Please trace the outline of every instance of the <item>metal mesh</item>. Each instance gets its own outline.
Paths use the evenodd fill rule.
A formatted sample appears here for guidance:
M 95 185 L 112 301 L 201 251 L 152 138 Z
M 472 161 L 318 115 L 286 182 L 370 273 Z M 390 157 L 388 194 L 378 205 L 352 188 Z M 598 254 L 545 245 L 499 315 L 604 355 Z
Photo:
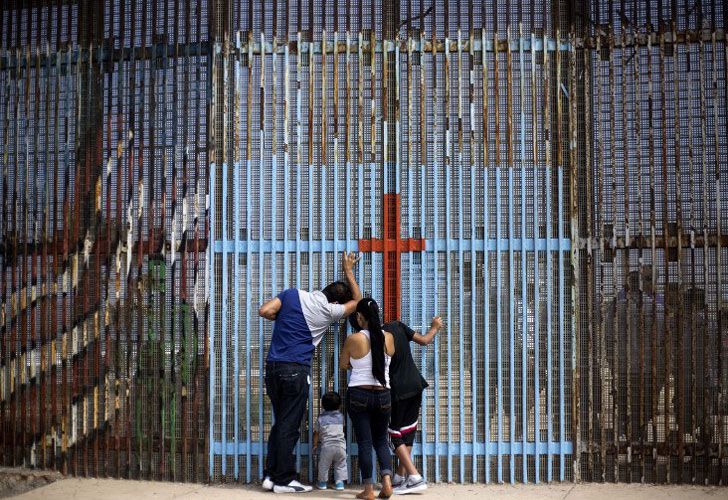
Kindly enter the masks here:
M 0 5 L 0 141 L 3 153 L 0 180 L 0 378 L 3 464 L 57 468 L 69 474 L 167 480 L 257 480 L 262 473 L 267 435 L 273 418 L 263 390 L 263 366 L 272 326 L 254 313 L 259 304 L 287 286 L 316 289 L 341 276 L 340 251 L 367 249 L 357 272 L 363 291 L 385 305 L 384 313 L 425 331 L 433 314 L 442 314 L 447 324 L 432 347 L 413 350 L 430 387 L 425 393 L 414 461 L 431 481 L 515 481 L 586 480 L 717 483 L 728 482 L 726 376 L 728 224 L 725 213 L 727 124 L 725 6 L 720 2 L 609 2 L 236 1 L 14 2 Z M 347 386 L 337 362 L 347 327 L 334 324 L 319 347 L 313 366 L 311 400 L 297 453 L 303 477 L 312 478 L 311 426 L 322 390 Z M 358 476 L 356 442 L 348 429 L 353 478 Z
M 197 481 L 205 478 L 206 442 L 206 362 L 205 281 L 207 156 L 204 144 L 207 60 L 196 51 L 151 47 L 136 34 L 137 20 L 121 25 L 119 16 L 102 9 L 89 13 L 90 4 L 50 3 L 44 8 L 24 8 L 22 2 L 9 2 L 2 5 L 3 33 L 1 139 L 3 147 L 1 292 L 3 464 L 55 468 L 69 474 Z M 119 36 L 116 52 L 99 35 L 100 27 Z M 158 31 L 172 24 L 164 12 L 156 18 Z
M 392 44 L 369 32 L 346 34 L 340 24 L 336 34 L 327 30 L 327 46 L 308 42 L 310 34 L 294 35 L 296 51 L 272 44 L 269 10 L 252 12 L 255 20 L 249 24 L 243 7 L 243 32 L 232 34 L 236 49 L 226 56 L 224 46 L 216 66 L 224 83 L 213 97 L 217 137 L 235 137 L 237 142 L 226 147 L 218 138 L 218 161 L 225 165 L 215 169 L 216 255 L 246 254 L 247 268 L 235 271 L 214 261 L 213 274 L 252 273 L 252 279 L 235 279 L 211 306 L 212 316 L 235 315 L 212 334 L 225 372 L 215 371 L 212 432 L 213 478 L 255 479 L 261 474 L 265 438 L 272 418 L 265 400 L 241 386 L 237 370 L 259 370 L 271 326 L 255 317 L 255 306 L 287 286 L 317 289 L 339 276 L 339 253 L 378 238 L 425 239 L 425 252 L 407 251 L 398 256 L 400 276 L 391 276 L 381 251 L 365 252 L 357 274 L 365 294 L 387 300 L 387 278 L 401 282 L 401 320 L 424 331 L 435 313 L 443 314 L 448 325 L 431 349 L 415 349 L 415 357 L 432 386 L 425 395 L 416 459 L 430 479 L 460 481 L 570 479 L 569 456 L 573 447 L 571 403 L 571 323 L 561 320 L 571 312 L 568 164 L 565 146 L 545 148 L 542 143 L 552 133 L 558 146 L 569 129 L 566 104 L 558 95 L 567 82 L 568 45 L 563 40 L 506 33 L 504 13 L 499 13 L 499 35 L 478 29 L 471 34 L 463 20 L 469 5 L 449 6 L 446 24 L 438 24 L 436 51 L 417 36 Z M 312 403 L 303 425 L 299 452 L 304 476 L 312 470 L 309 453 L 310 423 L 318 412 L 318 398 L 324 390 L 345 387 L 345 376 L 335 368 L 345 332 L 338 325 L 327 335 L 313 364 Z M 397 196 L 400 211 L 394 237 L 385 232 L 387 197 Z M 247 413 L 264 417 L 250 436 Z M 252 359 L 242 337 L 254 339 Z M 313 4 L 315 27 L 322 12 Z M 365 27 L 371 5 L 362 8 Z M 540 113 L 545 105 L 551 109 L 547 119 Z M 308 25 L 305 3 L 303 26 Z
M 697 4 L 698 13 L 672 23 L 665 13 L 650 12 L 651 19 L 661 19 L 660 30 L 627 24 L 628 19 L 649 22 L 648 14 L 619 16 L 621 29 L 609 36 L 596 36 L 588 69 L 593 81 L 587 106 L 593 110 L 593 138 L 587 161 L 594 167 L 587 176 L 594 194 L 586 229 L 594 252 L 585 258 L 587 287 L 581 313 L 592 319 L 584 325 L 582 371 L 587 383 L 582 398 L 583 437 L 593 446 L 582 460 L 585 478 L 623 481 L 720 483 L 726 472 L 721 460 L 702 459 L 719 455 L 718 444 L 724 440 L 723 416 L 726 412 L 721 393 L 724 351 L 725 260 L 718 255 L 724 254 L 726 223 L 720 209 L 726 188 L 721 138 L 725 135 L 725 94 L 716 82 L 725 78 L 725 43 L 704 32 L 676 32 L 695 25 L 695 20 L 721 19 L 721 11 Z

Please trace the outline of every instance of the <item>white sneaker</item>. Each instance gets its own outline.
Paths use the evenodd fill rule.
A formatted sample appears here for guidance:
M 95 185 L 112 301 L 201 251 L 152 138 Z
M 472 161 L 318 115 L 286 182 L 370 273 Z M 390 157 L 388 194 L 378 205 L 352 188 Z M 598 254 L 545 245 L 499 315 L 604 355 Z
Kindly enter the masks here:
M 417 493 L 423 491 L 427 489 L 427 484 L 424 478 L 415 479 L 410 476 L 402 485 L 394 489 L 394 494 L 399 495 L 404 495 L 413 493 Z
M 392 486 L 395 488 L 402 486 L 405 482 L 406 480 L 406 476 L 401 476 L 395 473 L 392 477 Z
M 274 484 L 270 477 L 266 476 L 263 481 L 262 484 L 262 488 L 267 491 L 272 491 L 274 487 Z
M 273 489 L 274 493 L 303 493 L 312 491 L 312 486 L 302 484 L 296 480 L 293 480 L 286 485 L 274 485 Z

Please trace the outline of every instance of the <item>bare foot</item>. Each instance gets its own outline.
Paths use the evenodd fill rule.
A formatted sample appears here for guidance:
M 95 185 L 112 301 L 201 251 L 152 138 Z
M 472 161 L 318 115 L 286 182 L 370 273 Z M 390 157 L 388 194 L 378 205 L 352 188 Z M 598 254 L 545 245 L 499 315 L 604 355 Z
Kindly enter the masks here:
M 387 499 L 391 497 L 393 493 L 393 490 L 391 486 L 388 488 L 383 487 L 378 496 L 379 498 L 383 499 Z
M 357 498 L 364 500 L 374 500 L 375 496 L 373 490 L 366 490 L 366 489 L 356 495 L 356 499 Z

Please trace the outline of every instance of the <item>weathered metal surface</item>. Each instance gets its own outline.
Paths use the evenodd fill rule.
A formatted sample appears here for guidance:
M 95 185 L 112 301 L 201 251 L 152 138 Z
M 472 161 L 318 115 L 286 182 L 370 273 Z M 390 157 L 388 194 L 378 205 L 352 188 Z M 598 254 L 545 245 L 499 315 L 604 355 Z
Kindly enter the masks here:
M 573 324 L 559 325 L 572 295 L 565 281 L 570 246 L 566 178 L 566 149 L 538 148 L 539 138 L 530 141 L 544 154 L 525 165 L 526 130 L 560 130 L 548 142 L 559 145 L 565 135 L 568 40 L 557 41 L 550 35 L 517 39 L 506 25 L 502 36 L 483 31 L 477 36 L 432 31 L 404 41 L 381 39 L 375 31 L 341 37 L 336 30 L 314 46 L 296 33 L 297 62 L 285 66 L 296 73 L 296 136 L 299 165 L 274 173 L 284 180 L 272 184 L 274 159 L 282 153 L 280 141 L 276 150 L 260 149 L 268 141 L 254 134 L 248 144 L 260 172 L 252 202 L 248 184 L 243 187 L 217 166 L 214 171 L 216 223 L 211 273 L 224 284 L 212 286 L 211 319 L 215 326 L 211 379 L 211 477 L 253 480 L 261 473 L 265 435 L 272 418 L 261 390 L 261 357 L 271 326 L 261 321 L 236 328 L 235 295 L 254 296 L 237 317 L 249 316 L 256 303 L 286 286 L 319 287 L 336 273 L 334 252 L 348 249 L 368 251 L 386 248 L 389 239 L 403 256 L 366 256 L 360 273 L 365 290 L 378 298 L 401 297 L 401 318 L 420 327 L 436 309 L 448 317 L 453 326 L 436 341 L 434 352 L 415 352 L 433 388 L 423 403 L 423 444 L 417 448 L 417 460 L 429 478 L 458 480 L 489 479 L 539 481 L 573 478 L 571 428 L 573 404 L 566 381 L 572 379 L 571 343 Z M 253 381 L 242 397 L 259 419 L 251 426 L 234 414 L 236 376 L 226 359 L 237 354 L 218 351 L 216 346 L 242 335 L 238 345 L 251 344 L 244 354 Z M 332 371 L 343 332 L 335 328 L 323 343 L 313 369 L 312 402 L 325 389 L 346 386 L 342 376 Z M 266 53 L 250 57 L 259 50 L 249 43 L 246 50 L 221 44 L 215 51 L 232 62 L 245 59 L 256 81 L 282 49 L 259 40 Z M 266 76 L 265 95 L 250 92 L 240 105 L 254 122 L 260 119 L 263 101 L 267 118 L 285 112 L 285 105 L 266 97 L 280 92 Z M 242 248 L 251 259 L 239 271 L 254 279 L 241 278 L 238 291 L 226 286 L 225 255 Z M 549 84 L 532 91 L 534 107 L 522 102 L 528 84 L 519 76 L 529 63 L 534 77 L 565 80 L 557 88 Z M 544 280 L 538 287 L 550 308 L 528 304 L 532 265 L 537 262 Z M 338 176 L 337 121 L 347 123 L 341 148 L 347 158 L 357 156 L 348 176 Z M 310 427 L 304 423 L 302 443 L 298 451 L 305 476 L 311 472 Z M 223 236 L 235 210 L 244 210 L 242 234 L 253 232 L 254 238 Z M 260 231 L 287 210 L 294 233 Z M 223 107 L 225 89 L 215 84 L 214 117 L 237 112 Z M 338 51 L 358 57 L 347 57 L 347 82 L 335 77 Z M 553 120 L 563 119 L 562 127 L 538 119 L 545 103 L 554 105 Z M 540 342 L 534 341 L 529 311 L 539 310 Z M 402 290 L 388 295 L 384 282 L 400 274 Z M 238 133 L 228 128 L 233 123 L 219 118 L 215 136 Z M 537 189 L 516 180 L 535 170 Z M 543 228 L 532 223 L 531 214 L 542 214 Z M 545 49 L 549 72 L 538 68 Z M 356 444 L 352 443 L 350 456 L 356 471 Z M 520 122 L 510 109 L 523 107 Z M 226 162 L 234 166 L 243 159 L 228 156 Z M 274 125 L 267 123 L 261 128 L 267 137 Z M 316 402 L 307 414 L 309 423 L 317 410 Z M 287 251 L 296 259 L 280 261 Z M 343 45 L 330 42 L 344 38 L 351 40 Z M 484 107 L 498 114 L 478 113 Z M 423 239 L 425 247 L 410 242 Z
M 19 2 L 2 4 L 3 20 L 33 18 L 33 25 L 3 24 L 18 37 L 3 38 L 4 47 L 19 46 L 26 48 L 3 52 L 3 135 L 5 176 L 2 203 L 19 206 L 3 217 L 1 269 L 2 389 L 2 464 L 56 468 L 68 474 L 200 481 L 205 479 L 206 440 L 200 432 L 205 406 L 200 404 L 206 378 L 203 269 L 206 238 L 203 231 L 207 165 L 204 143 L 193 118 L 204 114 L 206 88 L 205 61 L 197 54 L 194 59 L 169 45 L 151 55 L 144 47 L 157 41 L 163 31 L 176 38 L 193 34 L 202 6 L 164 5 L 152 13 L 151 2 L 129 2 L 100 9 L 93 3 L 50 2 L 32 9 Z M 136 29 L 137 9 L 150 13 L 143 38 Z M 178 28 L 169 21 L 179 18 Z
M 591 380 L 587 391 L 581 391 L 582 421 L 598 417 L 581 436 L 589 438 L 581 464 L 582 480 L 725 483 L 724 441 L 721 365 L 726 335 L 721 324 L 727 291 L 719 278 L 725 271 L 721 258 L 724 245 L 721 198 L 726 189 L 724 178 L 716 181 L 710 169 L 726 170 L 717 144 L 726 133 L 725 117 L 718 110 L 724 105 L 725 95 L 710 87 L 711 77 L 725 72 L 723 31 L 724 7 L 700 1 L 691 12 L 663 3 L 628 6 L 625 11 L 613 4 L 592 2 L 591 25 L 582 37 L 592 78 L 586 105 L 595 112 L 586 124 L 593 127 L 596 194 L 589 230 L 576 245 L 591 251 L 590 284 L 580 308 L 594 318 L 579 334 L 586 337 L 589 354 L 580 357 L 582 375 Z M 602 351 L 601 358 L 592 353 L 593 347 Z
M 719 2 L 522 2 L 411 2 L 290 2 L 135 0 L 92 6 L 92 1 L 3 2 L 0 23 L 0 170 L 0 397 L 2 464 L 57 468 L 69 474 L 179 480 L 257 480 L 261 475 L 271 415 L 263 391 L 263 362 L 271 325 L 255 316 L 257 304 L 289 285 L 316 289 L 339 275 L 337 254 L 346 249 L 366 252 L 358 274 L 365 291 L 384 303 L 384 314 L 425 330 L 431 314 L 442 313 L 448 326 L 429 350 L 415 350 L 416 359 L 431 384 L 424 400 L 415 460 L 429 479 L 463 481 L 600 480 L 726 484 L 728 323 L 726 181 L 726 8 Z M 305 477 L 314 469 L 308 445 L 321 391 L 346 387 L 336 363 L 345 328 L 333 327 L 314 362 L 309 409 L 297 454 Z M 350 443 L 352 472 L 356 473 L 356 444 Z

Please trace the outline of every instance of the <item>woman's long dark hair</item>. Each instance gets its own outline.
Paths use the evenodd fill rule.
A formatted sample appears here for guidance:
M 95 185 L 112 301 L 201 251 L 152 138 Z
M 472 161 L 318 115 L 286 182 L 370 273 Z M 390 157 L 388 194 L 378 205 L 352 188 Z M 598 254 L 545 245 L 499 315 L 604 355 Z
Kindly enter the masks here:
M 371 298 L 364 298 L 358 302 L 356 311 L 362 314 L 368 323 L 368 328 L 370 335 L 370 339 L 372 359 L 372 375 L 379 381 L 382 386 L 386 386 L 385 369 L 385 342 L 377 303 Z

